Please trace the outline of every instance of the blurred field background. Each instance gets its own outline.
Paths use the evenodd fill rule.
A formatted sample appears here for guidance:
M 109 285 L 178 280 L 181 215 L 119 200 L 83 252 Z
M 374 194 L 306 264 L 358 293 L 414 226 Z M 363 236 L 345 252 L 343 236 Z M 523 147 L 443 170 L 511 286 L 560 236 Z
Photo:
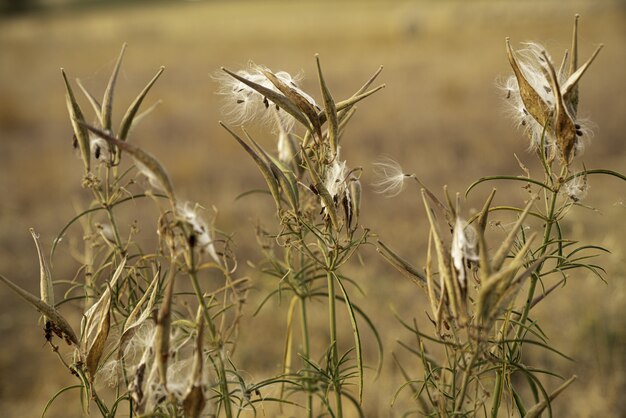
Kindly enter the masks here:
M 58 2 L 33 12 L 0 16 L 0 272 L 35 293 L 39 268 L 28 227 L 35 227 L 47 247 L 87 195 L 80 187 L 82 163 L 73 155 L 60 66 L 99 97 L 123 42 L 129 44 L 118 85 L 116 120 L 161 64 L 167 69 L 145 102 L 164 101 L 133 133 L 132 141 L 157 156 L 167 168 L 180 195 L 219 209 L 218 228 L 233 234 L 241 267 L 237 274 L 255 279 L 247 311 L 251 316 L 261 297 L 277 284 L 245 265 L 260 260 L 255 248 L 254 227 L 259 220 L 271 226 L 271 203 L 262 199 L 234 200 L 242 192 L 264 185 L 252 162 L 216 122 L 223 118 L 212 75 L 222 66 L 238 70 L 250 60 L 273 69 L 306 74 L 302 87 L 319 99 L 314 54 L 319 52 L 334 98 L 348 98 L 382 63 L 385 89 L 362 103 L 344 139 L 342 152 L 350 167 L 364 167 L 363 224 L 379 234 L 386 243 L 421 266 L 428 233 L 417 189 L 409 189 L 396 198 L 386 199 L 372 193 L 372 163 L 383 155 L 390 155 L 437 192 L 446 183 L 452 191 L 464 191 L 472 180 L 485 175 L 521 173 L 513 152 L 537 174 L 534 157 L 526 152 L 527 140 L 503 114 L 503 95 L 495 87 L 496 78 L 510 74 L 503 41 L 509 35 L 514 45 L 527 40 L 541 41 L 558 61 L 569 44 L 574 13 L 581 13 L 580 34 L 581 59 L 585 61 L 599 42 L 606 46 L 581 83 L 581 112 L 596 123 L 595 138 L 577 164 L 626 172 L 626 2 L 599 1 L 359 2 L 240 1 L 222 2 L 144 1 L 138 3 L 66 7 Z M 624 417 L 626 382 L 626 185 L 615 180 L 592 177 L 586 203 L 597 211 L 574 208 L 566 228 L 577 238 L 608 247 L 613 253 L 601 258 L 609 284 L 579 272 L 534 314 L 556 347 L 576 359 L 574 363 L 543 354 L 528 353 L 528 361 L 546 365 L 568 376 L 576 372 L 580 379 L 555 402 L 557 416 L 586 417 Z M 44 341 L 35 311 L 0 287 L 0 410 L 3 417 L 39 416 L 48 398 L 74 379 L 62 369 Z M 406 392 L 391 409 L 391 397 L 404 380 L 392 362 L 391 353 L 405 354 L 396 341 L 409 338 L 393 316 L 393 309 L 403 318 L 425 320 L 426 301 L 415 287 L 381 261 L 372 246 L 361 253 L 366 265 L 350 267 L 368 295 L 355 301 L 370 314 L 384 338 L 386 357 L 382 376 L 375 383 L 366 375 L 365 409 L 368 417 L 400 417 L 411 402 Z M 279 371 L 284 332 L 284 306 L 274 305 L 244 323 L 235 362 L 255 380 Z M 53 262 L 55 279 L 71 279 L 76 269 L 68 246 L 62 246 Z M 46 416 L 69 417 L 81 415 L 77 398 L 65 394 Z M 521 204 L 525 194 L 512 185 L 500 187 L 495 201 Z M 477 208 L 492 186 L 484 186 L 473 194 L 465 209 Z M 259 139 L 271 149 L 273 138 L 258 128 Z M 375 347 L 367 339 L 368 363 L 375 364 Z M 154 227 L 142 229 L 143 237 L 154 238 Z M 548 389 L 557 387 L 557 380 L 546 380 Z M 326 341 L 323 323 L 318 334 Z M 79 240 L 79 228 L 69 230 Z M 82 108 L 91 116 L 86 100 Z

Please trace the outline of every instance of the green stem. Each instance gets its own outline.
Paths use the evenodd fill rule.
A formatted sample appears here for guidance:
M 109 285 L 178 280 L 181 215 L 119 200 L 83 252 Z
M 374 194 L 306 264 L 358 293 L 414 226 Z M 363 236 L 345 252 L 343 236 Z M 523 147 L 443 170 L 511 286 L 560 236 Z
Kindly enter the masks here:
M 473 367 L 475 363 L 478 358 L 478 349 L 472 355 L 465 369 L 459 396 L 458 396 L 455 408 L 456 413 L 461 413 L 467 390 L 469 380 L 472 374 L 471 372 Z
M 551 233 L 552 227 L 555 221 L 554 216 L 558 194 L 560 190 L 560 186 L 556 186 L 553 191 L 551 197 L 549 209 L 546 217 L 547 221 L 544 234 L 541 251 L 539 257 L 542 257 L 546 253 Z M 540 275 L 538 274 L 532 274 L 530 280 L 530 284 L 525 305 L 520 318 L 517 332 L 515 338 L 516 341 L 520 341 L 522 333 L 524 332 L 524 325 L 527 319 L 532 304 L 537 283 Z M 537 272 L 541 272 L 543 266 L 542 262 L 541 265 L 537 268 Z M 514 347 L 514 351 L 518 347 L 520 343 L 516 342 Z
M 224 352 L 224 348 L 222 347 L 219 352 L 217 358 L 220 376 L 220 386 L 222 394 L 226 417 L 228 418 L 232 418 L 232 412 L 229 392 L 227 378 L 225 370 L 223 358 Z
M 330 337 L 332 366 L 335 370 L 334 388 L 336 401 L 336 418 L 343 418 L 341 392 L 341 384 L 339 378 L 338 351 L 337 344 L 336 317 L 335 295 L 334 280 L 332 272 L 328 270 L 327 275 L 328 298 L 329 310 L 329 321 Z
M 496 373 L 496 378 L 494 386 L 493 395 L 493 399 L 491 411 L 491 418 L 497 418 L 500 405 L 501 401 L 502 383 L 503 370 L 499 369 Z
M 120 252 L 121 253 L 125 252 L 124 251 L 122 247 L 121 239 L 119 233 L 119 232 L 115 218 L 112 211 L 112 208 L 107 205 L 106 208 L 107 215 L 111 224 L 114 235 L 116 246 Z
M 525 324 L 528 318 L 537 284 L 540 274 L 536 273 L 531 275 L 529 287 L 525 304 L 520 317 L 515 337 L 515 342 L 510 352 L 516 352 L 521 345 L 521 338 L 525 328 Z M 546 253 L 551 234 L 553 224 L 555 223 L 555 215 L 556 203 L 560 189 L 560 182 L 553 187 L 546 216 L 546 223 L 541 250 L 539 256 L 542 257 Z M 493 402 L 491 412 L 491 418 L 497 417 L 501 401 L 503 370 L 498 370 L 496 374 L 496 379 L 494 385 L 493 396 Z M 543 267 L 543 262 L 537 269 L 539 273 Z M 564 167 L 561 172 L 561 178 L 564 174 L 566 169 Z M 546 173 L 551 178 L 550 172 Z
M 303 354 L 307 360 L 310 358 L 310 344 L 308 328 L 308 320 L 306 306 L 306 298 L 301 296 L 300 300 L 301 322 L 303 345 Z M 305 382 L 305 389 L 307 394 L 306 405 L 308 418 L 313 418 L 313 395 L 311 391 L 311 386 L 309 368 L 308 363 L 306 363 L 304 372 Z
M 222 342 L 218 341 L 218 337 L 216 328 L 210 313 L 198 281 L 197 272 L 195 266 L 195 258 L 192 250 L 190 248 L 189 255 L 189 273 L 194 291 L 201 307 L 209 330 L 211 340 L 213 344 L 218 344 L 220 348 L 218 352 L 217 358 L 219 373 L 220 389 L 222 393 L 225 411 L 227 418 L 232 418 L 232 413 L 227 378 L 223 360 L 224 352 L 224 348 Z

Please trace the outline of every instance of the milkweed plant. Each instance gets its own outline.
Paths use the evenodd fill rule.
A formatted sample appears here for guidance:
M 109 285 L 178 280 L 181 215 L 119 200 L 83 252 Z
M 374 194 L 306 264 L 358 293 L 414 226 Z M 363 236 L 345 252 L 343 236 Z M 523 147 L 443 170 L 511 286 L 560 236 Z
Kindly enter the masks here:
M 237 72 L 223 68 L 214 75 L 228 121 L 219 123 L 257 167 L 267 186 L 264 190 L 242 191 L 241 199 L 261 199 L 276 210 L 273 222 L 256 226 L 260 262 L 253 264 L 258 276 L 272 279 L 274 284 L 257 309 L 263 310 L 271 300 L 286 301 L 284 350 L 276 376 L 254 382 L 238 369 L 234 355 L 249 288 L 258 277 L 239 277 L 232 236 L 217 227 L 217 212 L 178 195 L 166 170 L 154 155 L 132 143 L 133 129 L 158 103 L 140 112 L 143 102 L 163 71 L 161 67 L 129 106 L 118 127 L 113 125 L 112 110 L 117 78 L 125 51 L 124 45 L 100 101 L 77 80 L 74 85 L 61 70 L 75 147 L 85 170 L 81 183 L 91 201 L 62 227 L 48 254 L 37 233 L 31 229 L 40 265 L 40 295 L 34 295 L 1 274 L 0 280 L 39 312 L 46 343 L 76 383 L 59 390 L 43 408 L 42 416 L 62 393 L 75 391 L 85 413 L 104 416 L 177 417 L 264 415 L 272 402 L 292 416 L 363 416 L 364 369 L 362 331 L 372 332 L 378 349 L 377 373 L 382 369 L 382 340 L 366 310 L 355 303 L 354 292 L 361 293 L 356 268 L 345 269 L 364 245 L 374 245 L 385 260 L 415 283 L 428 297 L 427 327 L 405 317 L 411 313 L 397 312 L 398 321 L 412 334 L 412 343 L 399 343 L 418 359 L 409 365 L 395 359 L 405 379 L 390 403 L 409 393 L 415 402 L 402 416 L 539 416 L 545 411 L 552 413 L 552 401 L 577 378 L 566 376 L 558 385 L 546 377 L 554 373 L 526 363 L 523 350 L 530 345 L 564 357 L 549 342 L 533 315 L 533 308 L 553 296 L 575 270 L 585 270 L 604 280 L 605 271 L 590 259 L 606 249 L 568 239 L 563 226 L 571 207 L 581 206 L 592 175 L 602 174 L 626 179 L 622 174 L 602 169 L 575 168 L 591 133 L 590 123 L 578 117 L 579 81 L 600 52 L 601 45 L 582 66 L 578 63 L 577 15 L 571 49 L 558 65 L 540 43 L 526 43 L 517 51 L 507 37 L 506 52 L 513 74 L 501 86 L 513 121 L 529 136 L 529 149 L 541 162 L 542 172 L 534 178 L 522 163 L 524 174 L 483 177 L 471 184 L 464 194 L 450 195 L 446 187 L 439 196 L 390 158 L 374 163 L 375 189 L 388 197 L 400 195 L 409 181 L 420 192 L 429 226 L 428 245 L 420 268 L 392 249 L 393 244 L 360 223 L 363 167 L 350 166 L 344 136 L 359 103 L 385 86 L 372 87 L 382 67 L 347 99 L 336 100 L 326 84 L 320 60 L 316 55 L 319 95 L 299 88 L 300 77 L 252 63 Z M 463 208 L 464 198 L 497 180 L 521 184 L 529 194 L 522 204 L 495 204 L 496 189 L 490 191 L 481 210 L 474 213 Z M 70 234 L 81 227 L 83 241 L 71 251 L 80 265 L 72 279 L 55 278 L 49 261 Z M 262 146 L 245 127 L 254 123 L 263 125 L 277 140 L 271 150 Z M 503 234 L 490 234 L 488 218 L 508 212 L 516 218 Z M 311 327 L 311 309 L 322 304 L 327 311 L 327 332 L 320 335 Z M 136 238 L 146 222 L 156 231 L 152 246 Z M 156 211 L 142 211 L 141 222 L 128 220 L 143 200 Z M 88 119 L 75 94 L 80 89 L 95 115 Z M 83 313 L 75 316 L 69 305 Z

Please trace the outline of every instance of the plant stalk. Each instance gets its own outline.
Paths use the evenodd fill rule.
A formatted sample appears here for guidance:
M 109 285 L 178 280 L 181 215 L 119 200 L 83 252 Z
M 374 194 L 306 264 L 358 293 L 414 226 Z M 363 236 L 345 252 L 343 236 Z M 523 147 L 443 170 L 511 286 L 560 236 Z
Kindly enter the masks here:
M 303 343 L 303 354 L 308 360 L 310 356 L 310 345 L 308 325 L 308 320 L 306 306 L 306 297 L 300 297 L 301 324 Z M 313 395 L 311 391 L 311 383 L 308 362 L 305 365 L 304 377 L 305 377 L 306 402 L 307 414 L 308 418 L 313 418 Z
M 335 378 L 333 383 L 334 387 L 336 402 L 336 418 L 343 418 L 341 392 L 341 385 L 338 374 L 339 373 L 337 341 L 336 318 L 335 290 L 333 273 L 328 270 L 327 275 L 328 301 L 329 309 L 329 327 L 330 333 L 331 355 L 332 367 L 336 369 L 336 374 L 334 374 Z

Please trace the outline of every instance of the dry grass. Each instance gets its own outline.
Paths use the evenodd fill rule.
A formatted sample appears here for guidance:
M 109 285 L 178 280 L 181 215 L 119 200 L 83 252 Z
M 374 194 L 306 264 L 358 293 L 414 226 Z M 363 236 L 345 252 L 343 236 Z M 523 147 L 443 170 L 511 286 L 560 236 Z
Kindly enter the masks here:
M 220 225 L 227 231 L 236 231 L 241 259 L 255 256 L 249 243 L 257 216 L 269 215 L 270 205 L 251 210 L 245 202 L 233 200 L 242 191 L 261 185 L 253 165 L 218 126 L 219 104 L 209 75 L 221 66 L 240 67 L 250 58 L 273 69 L 306 72 L 305 89 L 316 91 L 313 54 L 318 51 L 326 64 L 326 79 L 339 97 L 346 97 L 382 63 L 388 88 L 361 108 L 343 147 L 353 166 L 364 166 L 364 185 L 371 183 L 371 163 L 382 153 L 392 155 L 434 188 L 448 183 L 452 190 L 463 190 L 470 179 L 487 174 L 518 173 L 512 152 L 531 164 L 524 151 L 526 142 L 501 114 L 501 99 L 493 86 L 495 77 L 509 72 L 504 50 L 504 36 L 520 41 L 543 38 L 552 50 L 564 50 L 569 39 L 563 34 L 575 12 L 582 14 L 582 56 L 587 56 L 600 41 L 606 45 L 590 77 L 583 79 L 583 108 L 600 128 L 583 159 L 589 169 L 598 166 L 623 171 L 626 162 L 622 108 L 626 108 L 624 28 L 626 15 L 620 3 L 481 3 L 477 5 L 414 3 L 247 3 L 195 3 L 30 16 L 0 22 L 0 134 L 2 138 L 0 157 L 0 270 L 32 290 L 36 288 L 37 267 L 27 227 L 35 226 L 48 243 L 74 211 L 72 199 L 81 190 L 68 178 L 78 178 L 82 164 L 71 155 L 71 132 L 63 100 L 63 87 L 58 69 L 62 65 L 94 90 L 103 88 L 122 41 L 130 43 L 117 103 L 127 103 L 161 64 L 167 71 L 147 102 L 161 98 L 164 104 L 135 133 L 136 142 L 159 154 L 180 192 L 220 208 Z M 555 365 L 563 374 L 578 373 L 581 379 L 556 402 L 562 416 L 618 416 L 626 406 L 620 396 L 626 386 L 626 336 L 623 325 L 626 269 L 624 234 L 625 195 L 623 186 L 609 180 L 593 179 L 587 203 L 599 209 L 600 214 L 575 214 L 571 223 L 574 234 L 599 242 L 614 251 L 603 260 L 609 271 L 609 286 L 581 274 L 571 278 L 560 302 L 540 310 L 545 330 L 558 347 L 580 361 Z M 29 309 L 1 291 L 0 327 L 4 341 L 0 356 L 0 408 L 7 417 L 35 415 L 61 382 L 68 382 L 72 376 L 54 376 L 58 370 L 49 351 L 43 349 L 40 332 Z M 399 350 L 394 340 L 405 336 L 388 308 L 391 303 L 405 317 L 422 316 L 427 303 L 415 289 L 381 263 L 363 276 L 364 286 L 372 300 L 364 301 L 383 333 L 387 353 Z M 366 185 L 362 221 L 414 259 L 423 251 L 426 233 L 417 193 L 403 195 L 404 202 L 374 198 Z M 277 366 L 283 327 L 272 330 L 243 326 L 241 347 L 255 347 L 249 352 L 236 353 L 244 369 L 254 375 Z M 387 358 L 387 373 L 365 393 L 367 416 L 401 416 L 402 407 L 389 411 L 390 397 L 402 380 Z M 58 278 L 73 270 L 59 258 L 54 271 Z M 267 309 L 258 322 L 284 316 Z M 550 323 L 552 315 L 573 320 L 569 324 Z M 49 416 L 68 416 L 58 404 Z M 498 195 L 519 195 L 517 190 L 501 190 Z M 259 291 L 272 284 L 259 281 Z M 407 224 L 416 231 L 407 235 Z M 374 259 L 373 250 L 364 254 Z

